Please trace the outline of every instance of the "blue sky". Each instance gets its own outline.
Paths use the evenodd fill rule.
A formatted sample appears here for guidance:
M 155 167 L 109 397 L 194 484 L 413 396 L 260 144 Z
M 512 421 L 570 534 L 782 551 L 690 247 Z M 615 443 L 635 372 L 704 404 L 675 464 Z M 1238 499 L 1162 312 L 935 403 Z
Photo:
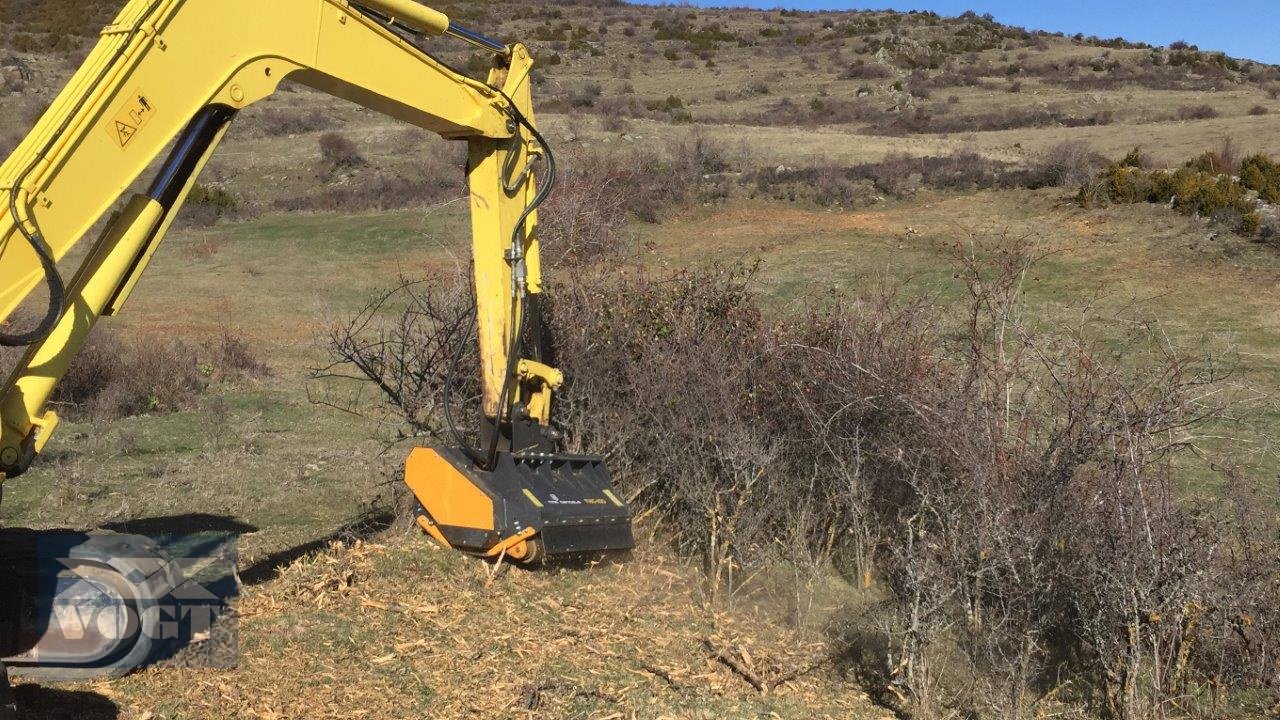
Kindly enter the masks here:
M 1233 56 L 1280 64 L 1280 0 L 1090 0 L 864 0 L 860 2 L 821 0 L 756 0 L 716 1 L 695 0 L 692 4 L 700 6 L 748 6 L 760 8 L 823 9 L 860 9 L 931 10 L 951 17 L 970 9 L 981 14 L 989 12 L 1000 22 L 1027 28 L 1109 37 L 1122 36 L 1127 39 L 1161 45 L 1177 40 L 1185 40 L 1204 49 L 1222 50 Z

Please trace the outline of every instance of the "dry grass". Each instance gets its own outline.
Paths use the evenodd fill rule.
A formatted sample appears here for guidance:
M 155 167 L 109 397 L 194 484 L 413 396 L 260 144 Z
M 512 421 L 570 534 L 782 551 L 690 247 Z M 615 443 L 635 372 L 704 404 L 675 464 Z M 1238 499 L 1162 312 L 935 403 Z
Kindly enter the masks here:
M 108 696 L 128 717 L 179 718 L 365 718 L 438 717 L 529 718 L 731 717 L 884 718 L 859 690 L 838 678 L 827 663 L 832 650 L 814 633 L 786 628 L 767 609 L 730 615 L 703 609 L 698 571 L 653 545 L 644 542 L 628 563 L 585 568 L 528 570 L 488 564 L 436 549 L 415 529 L 332 547 L 294 562 L 267 583 L 250 588 L 239 605 L 241 648 L 239 666 L 233 670 L 150 670 L 114 683 L 76 688 Z M 763 692 L 716 655 L 722 653 L 766 686 Z

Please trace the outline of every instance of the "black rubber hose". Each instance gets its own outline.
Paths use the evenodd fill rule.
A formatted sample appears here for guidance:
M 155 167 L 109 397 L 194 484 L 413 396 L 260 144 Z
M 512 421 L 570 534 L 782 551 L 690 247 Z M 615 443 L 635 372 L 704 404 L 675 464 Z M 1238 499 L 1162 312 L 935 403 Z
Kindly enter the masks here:
M 518 324 L 515 319 L 520 307 L 519 298 L 513 297 L 511 311 L 513 319 L 513 328 L 514 334 L 508 350 L 508 360 L 503 384 L 499 397 L 499 403 L 485 464 L 483 469 L 492 470 L 496 467 L 498 449 L 497 449 L 504 413 L 507 408 L 506 401 L 511 389 L 510 385 L 515 376 L 519 357 L 522 349 L 522 343 L 521 339 L 524 333 L 527 314 L 519 312 L 520 318 Z
M 0 332 L 0 346 L 11 347 L 27 346 L 39 342 L 48 336 L 60 321 L 65 309 L 65 284 L 56 264 L 52 250 L 39 232 L 29 232 L 20 222 L 16 223 L 39 259 L 44 275 L 49 294 L 45 315 L 37 326 L 27 331 L 16 333 Z M 16 219 L 15 203 L 11 192 L 10 214 Z

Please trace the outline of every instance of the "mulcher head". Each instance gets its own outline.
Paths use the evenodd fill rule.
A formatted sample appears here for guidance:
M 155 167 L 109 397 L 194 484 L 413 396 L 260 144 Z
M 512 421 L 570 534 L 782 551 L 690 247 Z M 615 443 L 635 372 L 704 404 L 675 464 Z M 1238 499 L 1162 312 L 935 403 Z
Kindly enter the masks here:
M 416 448 L 406 461 L 405 480 L 419 502 L 417 523 L 443 545 L 475 554 L 493 557 L 501 555 L 526 563 L 546 557 L 581 555 L 630 549 L 634 546 L 629 506 L 613 492 L 609 473 L 599 457 L 544 453 L 500 453 L 494 470 L 480 470 L 464 453 L 454 449 Z

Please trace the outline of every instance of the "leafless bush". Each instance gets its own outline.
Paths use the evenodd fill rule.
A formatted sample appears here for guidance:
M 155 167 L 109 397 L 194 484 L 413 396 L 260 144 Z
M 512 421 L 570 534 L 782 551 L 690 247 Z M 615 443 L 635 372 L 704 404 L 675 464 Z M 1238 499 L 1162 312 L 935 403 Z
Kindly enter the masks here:
M 466 179 L 464 172 L 465 147 L 457 143 L 442 147 L 434 146 L 421 153 L 413 168 L 413 174 L 407 177 L 379 169 L 362 175 L 357 182 L 328 186 L 317 192 L 305 196 L 278 200 L 273 204 L 277 209 L 286 211 L 353 212 L 395 209 L 448 201 L 465 196 Z
M 473 301 L 468 278 L 460 271 L 435 273 L 422 280 L 402 279 L 392 288 L 373 296 L 360 311 L 346 318 L 333 318 L 325 329 L 323 340 L 332 362 L 312 369 L 312 379 L 330 381 L 355 381 L 355 394 L 346 396 L 343 390 L 324 386 L 314 390 L 313 401 L 347 410 L 354 408 L 373 413 L 396 428 L 395 438 L 422 437 L 448 440 L 444 409 L 446 378 L 452 378 L 449 392 L 458 431 L 471 434 L 478 426 L 479 359 L 474 342 L 470 342 L 474 329 Z M 371 403 L 361 390 L 370 382 L 379 392 Z
M 769 126 L 783 126 L 829 124 L 881 121 L 888 116 L 889 112 L 867 101 L 855 101 L 827 98 L 815 98 L 804 104 L 797 103 L 789 98 L 783 97 L 765 110 L 726 120 L 752 125 Z
M 352 168 L 366 165 L 366 160 L 352 141 L 339 133 L 329 132 L 319 136 L 318 143 L 322 158 L 331 168 L 337 169 Z
M 429 204 L 462 197 L 465 192 L 461 169 L 454 169 L 454 173 L 431 175 L 425 166 L 421 177 L 407 178 L 380 172 L 350 185 L 338 187 L 329 187 L 306 197 L 280 199 L 273 204 L 277 209 L 286 211 L 341 212 L 354 212 L 395 209 Z
M 1027 108 L 1010 108 L 1003 110 L 971 115 L 950 115 L 939 113 L 937 108 L 924 108 L 887 115 L 867 128 L 868 133 L 892 135 L 928 132 L 944 133 L 977 132 L 1051 126 L 1075 127 L 1108 125 L 1114 122 L 1114 113 L 1109 110 L 1101 110 L 1087 116 L 1072 115 L 1060 107 L 1031 107 Z
M 2 162 L 10 156 L 22 140 L 22 136 L 15 134 L 0 137 L 0 162 Z
M 109 333 L 98 331 L 92 334 L 59 385 L 51 401 L 65 406 L 64 412 L 72 417 L 80 415 L 97 419 L 109 419 L 153 412 L 172 411 L 188 407 L 205 388 L 208 379 L 200 372 L 198 352 L 193 345 L 177 340 L 162 341 L 156 338 L 143 338 L 126 342 Z
M 249 342 L 237 330 L 224 326 L 218 335 L 202 343 L 202 356 L 206 358 L 201 366 L 202 370 L 214 380 L 224 381 L 245 377 L 265 377 L 271 374 L 270 368 L 256 356 Z
M 1105 165 L 1106 159 L 1093 151 L 1087 143 L 1080 141 L 1063 141 L 1046 150 L 1036 164 L 1036 169 L 1044 185 L 1064 188 L 1079 187 L 1094 180 L 1099 169 Z
M 843 70 L 840 75 L 840 79 L 876 79 L 889 77 L 891 74 L 888 68 L 878 62 L 874 62 L 868 63 L 862 60 L 858 60 Z
M 599 157 L 575 152 L 560 159 L 565 168 L 556 191 L 539 213 L 539 235 L 543 256 L 551 267 L 576 265 L 619 252 L 622 241 L 619 232 L 627 219 L 631 187 L 635 182 L 626 166 L 600 161 Z
M 167 412 L 189 408 L 212 381 L 221 382 L 244 377 L 263 377 L 271 371 L 255 357 L 250 345 L 234 329 L 224 328 L 218 336 L 196 341 L 116 333 L 103 326 L 93 331 L 50 398 L 61 414 L 72 419 L 113 419 L 146 413 Z M 7 368 L 18 361 L 20 352 L 0 352 L 0 360 Z M 12 321 L 14 327 L 29 327 L 33 320 L 20 316 Z
M 331 116 L 316 109 L 307 111 L 295 109 L 279 108 L 267 108 L 261 115 L 261 125 L 265 134 L 271 136 L 279 136 L 296 135 L 331 129 L 337 124 Z
M 884 601 L 860 637 L 877 639 L 862 671 L 908 712 L 1032 717 L 1046 696 L 1089 704 L 1102 715 L 1134 720 L 1189 706 L 1223 686 L 1259 686 L 1273 677 L 1280 615 L 1267 605 L 1270 567 L 1241 560 L 1249 550 L 1276 555 L 1263 530 L 1175 495 L 1173 467 L 1191 455 L 1205 426 L 1221 416 L 1222 379 L 1215 364 L 1177 353 L 1156 330 L 1138 322 L 1131 337 L 1096 342 L 1081 329 L 1046 330 L 1028 319 L 1020 291 L 1035 261 L 1028 245 L 1015 239 L 972 240 L 953 249 L 964 300 L 954 311 L 887 291 L 856 297 L 833 296 L 775 317 L 762 311 L 751 290 L 752 268 L 713 268 L 661 274 L 591 262 L 573 244 L 608 236 L 570 204 L 562 208 L 560 257 L 580 257 L 571 274 L 552 275 L 545 306 L 557 363 L 568 378 L 557 398 L 557 420 L 568 450 L 604 454 L 627 499 L 662 516 L 678 547 L 705 560 L 714 596 L 729 603 L 744 571 L 771 559 L 833 560 L 857 582 L 881 584 Z M 403 282 L 351 319 L 333 324 L 328 340 L 334 362 L 317 373 L 374 381 L 383 417 L 406 435 L 445 436 L 440 405 L 447 369 L 458 360 L 453 396 L 459 409 L 472 407 L 476 387 L 469 283 L 451 272 L 425 283 Z M 585 206 L 600 183 L 587 173 L 576 191 Z M 479 424 L 472 409 L 458 424 L 469 431 Z M 941 168 L 942 182 L 962 168 Z
M 184 201 L 179 217 L 179 222 L 188 227 L 210 227 L 223 218 L 239 214 L 242 209 L 239 202 L 226 190 L 195 183 Z
M 630 130 L 630 124 L 626 116 L 616 113 L 607 113 L 602 116 L 601 121 L 601 128 L 607 132 L 624 133 Z
M 1188 105 L 1179 107 L 1176 113 L 1176 118 L 1183 121 L 1194 120 L 1210 119 L 1219 117 L 1220 113 L 1210 105 L 1206 104 L 1201 104 L 1197 105 Z
M 1036 173 L 966 151 L 962 151 L 944 156 L 915 157 L 899 154 L 892 155 L 879 162 L 843 167 L 760 169 L 746 175 L 744 182 L 751 196 L 790 201 L 803 200 L 826 206 L 852 206 L 868 201 L 877 195 L 904 197 L 924 188 L 939 190 L 963 190 L 1036 186 L 1043 184 Z

